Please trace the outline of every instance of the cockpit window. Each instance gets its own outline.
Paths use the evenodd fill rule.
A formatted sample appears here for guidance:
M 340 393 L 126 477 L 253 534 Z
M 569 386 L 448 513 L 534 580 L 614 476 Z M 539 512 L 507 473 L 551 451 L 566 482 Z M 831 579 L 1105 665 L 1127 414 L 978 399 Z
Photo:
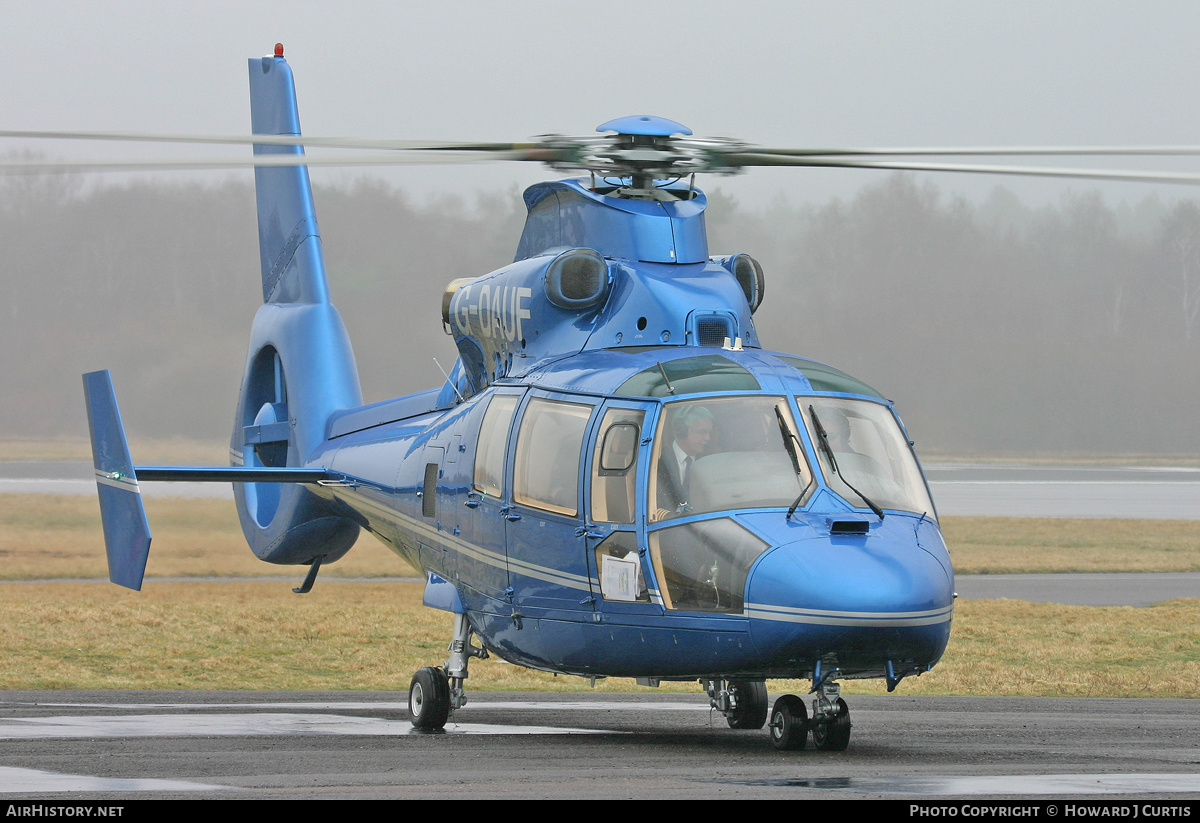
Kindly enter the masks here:
M 829 487 L 855 507 L 865 508 L 896 509 L 934 516 L 934 509 L 915 457 L 894 416 L 887 406 L 873 402 L 831 397 L 796 397 L 812 440 L 817 450 L 820 465 Z
M 706 392 L 733 391 L 759 391 L 761 386 L 749 371 L 725 357 L 718 355 L 704 355 L 662 362 L 627 379 L 616 391 L 617 396 L 661 397 Z
M 752 508 L 789 507 L 816 488 L 785 397 L 735 396 L 671 403 L 664 408 L 656 438 L 650 482 L 650 521 L 655 522 L 690 514 Z
M 880 393 L 865 383 L 833 367 L 814 361 L 788 355 L 776 355 L 776 357 L 802 373 L 815 391 L 860 394 L 884 399 Z

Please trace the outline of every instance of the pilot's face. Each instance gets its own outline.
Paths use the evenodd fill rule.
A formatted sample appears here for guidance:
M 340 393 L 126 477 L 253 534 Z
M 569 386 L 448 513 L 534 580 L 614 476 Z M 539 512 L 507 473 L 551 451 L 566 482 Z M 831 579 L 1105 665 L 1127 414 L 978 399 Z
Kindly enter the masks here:
M 710 446 L 713 434 L 713 421 L 709 419 L 702 419 L 694 422 L 687 430 L 685 436 L 678 438 L 677 443 L 684 452 L 690 456 L 697 457 L 706 453 Z

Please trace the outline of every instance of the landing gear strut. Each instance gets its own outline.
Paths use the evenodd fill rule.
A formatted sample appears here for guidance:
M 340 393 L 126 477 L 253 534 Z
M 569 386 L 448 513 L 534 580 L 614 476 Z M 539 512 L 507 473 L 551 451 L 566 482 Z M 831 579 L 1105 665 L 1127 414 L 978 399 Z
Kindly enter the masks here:
M 423 731 L 434 731 L 442 729 L 452 713 L 466 704 L 467 700 L 463 685 L 468 676 L 468 662 L 471 657 L 486 659 L 488 655 L 487 650 L 471 645 L 471 636 L 473 632 L 466 614 L 455 614 L 454 635 L 449 647 L 450 654 L 443 667 L 424 667 L 417 671 L 410 684 L 409 697 L 409 713 L 414 728 Z
M 822 688 L 813 702 L 813 719 L 810 724 L 815 748 L 825 751 L 844 751 L 848 746 L 851 730 L 848 705 L 838 694 L 837 683 L 832 683 Z
M 848 705 L 840 696 L 840 685 L 826 679 L 819 681 L 812 704 L 812 711 L 809 717 L 802 699 L 795 695 L 784 695 L 777 700 L 772 709 L 769 729 L 772 744 L 779 750 L 801 750 L 805 748 L 808 734 L 811 730 L 814 748 L 824 751 L 844 751 L 848 746 L 851 730 Z

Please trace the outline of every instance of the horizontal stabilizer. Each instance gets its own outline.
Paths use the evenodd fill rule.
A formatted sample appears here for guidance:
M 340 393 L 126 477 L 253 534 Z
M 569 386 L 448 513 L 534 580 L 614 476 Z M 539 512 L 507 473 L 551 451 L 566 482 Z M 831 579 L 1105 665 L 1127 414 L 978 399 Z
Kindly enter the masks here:
M 150 466 L 136 467 L 137 476 L 144 481 L 228 482 L 316 483 L 325 480 L 341 479 L 341 475 L 334 475 L 324 469 L 249 467 Z
M 136 473 L 132 464 L 109 371 L 87 373 L 83 377 L 93 456 L 111 582 L 136 590 L 141 588 L 151 540 L 151 536 L 142 501 Z

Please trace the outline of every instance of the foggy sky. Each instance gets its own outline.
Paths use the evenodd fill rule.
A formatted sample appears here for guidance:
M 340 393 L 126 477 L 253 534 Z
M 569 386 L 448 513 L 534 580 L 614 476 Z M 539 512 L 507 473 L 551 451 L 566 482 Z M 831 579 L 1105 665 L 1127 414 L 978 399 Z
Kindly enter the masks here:
M 0 105 L 6 127 L 248 134 L 247 58 L 268 54 L 279 40 L 296 75 L 303 129 L 308 135 L 508 141 L 553 132 L 584 136 L 609 118 L 631 114 L 656 114 L 684 122 L 699 136 L 734 137 L 765 146 L 1112 145 L 1200 143 L 1200 4 L 1151 2 L 861 3 L 753 2 L 738 8 L 711 0 L 580 3 L 464 0 L 443 6 L 422 3 L 202 2 L 88 4 L 49 0 L 37 4 L 1 0 Z M 766 208 L 782 194 L 796 204 L 851 198 L 888 172 L 761 169 L 737 177 L 700 180 L 702 188 L 730 193 L 744 209 Z M 918 175 L 950 196 L 960 192 L 979 202 L 1001 183 L 1027 205 L 1059 202 L 1067 191 L 1100 190 L 1108 203 L 1200 196 L 1200 187 Z M 556 174 L 529 164 L 375 170 L 419 200 L 522 187 Z M 0 141 L 0 152 L 28 147 L 62 157 L 172 153 L 170 148 Z M 1200 172 L 1200 161 L 1171 159 L 1147 167 Z M 314 170 L 316 182 L 353 178 L 358 171 Z M 258 258 L 248 254 L 247 273 L 256 278 Z M 196 173 L 172 172 L 167 177 L 193 179 Z M 249 182 L 251 172 L 227 173 Z

